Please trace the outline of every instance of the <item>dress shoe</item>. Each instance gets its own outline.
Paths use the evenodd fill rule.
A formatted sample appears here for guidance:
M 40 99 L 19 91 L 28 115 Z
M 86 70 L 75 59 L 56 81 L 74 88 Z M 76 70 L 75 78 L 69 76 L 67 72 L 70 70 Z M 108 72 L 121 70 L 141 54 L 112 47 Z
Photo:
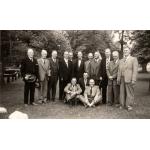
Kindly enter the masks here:
M 131 106 L 127 106 L 127 109 L 128 111 L 132 111 L 133 109 Z
M 30 104 L 36 106 L 38 105 L 38 104 L 34 102 L 32 103 Z
M 108 106 L 112 106 L 114 104 L 110 103 L 105 104 Z

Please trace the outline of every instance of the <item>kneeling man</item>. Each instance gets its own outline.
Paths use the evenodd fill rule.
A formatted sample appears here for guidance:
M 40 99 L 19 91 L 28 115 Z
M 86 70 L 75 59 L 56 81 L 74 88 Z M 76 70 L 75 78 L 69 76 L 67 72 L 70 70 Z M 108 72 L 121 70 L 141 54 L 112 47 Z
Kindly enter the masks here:
M 80 96 L 81 103 L 82 101 L 86 108 L 87 107 L 95 107 L 95 104 L 99 103 L 100 101 L 101 103 L 102 98 L 101 93 L 99 87 L 100 86 L 96 86 L 95 83 L 94 79 L 90 79 L 89 82 L 89 86 L 87 86 L 84 92 L 84 96 Z
M 80 96 L 79 95 L 81 94 L 82 90 L 79 84 L 77 84 L 77 79 L 76 78 L 72 78 L 71 83 L 68 83 L 64 90 L 65 94 L 66 92 L 65 101 L 68 102 L 72 102 L 70 103 L 75 102 L 77 101 L 77 100 Z

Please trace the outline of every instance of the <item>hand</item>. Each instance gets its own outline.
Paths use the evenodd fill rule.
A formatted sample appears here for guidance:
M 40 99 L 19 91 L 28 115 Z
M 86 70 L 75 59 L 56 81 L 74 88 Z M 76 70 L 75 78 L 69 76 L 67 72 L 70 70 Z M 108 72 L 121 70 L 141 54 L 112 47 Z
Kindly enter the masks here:
M 29 76 L 25 76 L 25 80 L 28 80 L 29 78 Z
M 102 77 L 100 77 L 100 80 L 102 80 Z
M 120 85 L 120 81 L 118 79 L 117 81 L 117 85 Z
M 63 78 L 61 78 L 61 81 L 63 81 Z
M 135 85 L 135 81 L 131 81 L 131 84 L 134 85 Z
M 109 79 L 112 80 L 114 78 L 111 76 L 109 76 Z

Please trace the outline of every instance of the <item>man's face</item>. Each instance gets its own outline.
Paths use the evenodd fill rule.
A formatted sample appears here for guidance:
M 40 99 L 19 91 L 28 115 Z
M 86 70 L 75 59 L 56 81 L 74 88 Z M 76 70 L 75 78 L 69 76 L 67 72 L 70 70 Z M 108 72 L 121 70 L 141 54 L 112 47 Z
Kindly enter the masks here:
M 124 49 L 123 52 L 125 57 L 128 56 L 129 56 L 130 52 L 130 50 L 128 49 Z
M 91 52 L 88 56 L 88 59 L 91 60 L 93 59 L 93 54 Z
M 82 52 L 78 52 L 78 59 L 82 59 Z
M 99 53 L 97 52 L 95 52 L 94 57 L 96 59 L 100 58 L 99 57 Z
M 111 54 L 110 49 L 106 49 L 105 52 L 106 59 L 107 58 L 109 58 Z
M 112 56 L 113 56 L 113 60 L 116 61 L 119 57 L 118 53 L 113 53 Z
M 73 53 L 69 53 L 69 57 L 71 61 L 73 58 Z
M 27 51 L 29 52 L 27 54 L 29 58 L 33 58 L 34 54 L 33 50 L 31 49 Z
M 68 52 L 64 52 L 64 58 L 67 59 L 68 59 L 69 55 Z
M 84 73 L 83 75 L 84 79 L 87 79 L 88 77 L 88 73 Z
M 95 84 L 95 81 L 93 79 L 89 81 L 90 88 L 91 86 L 92 88 Z
M 41 55 L 44 60 L 47 56 L 47 53 L 46 52 L 42 52 Z
M 77 82 L 76 78 L 73 78 L 71 81 L 72 85 L 76 85 L 76 81 Z
M 55 60 L 57 57 L 57 52 L 53 52 L 52 55 L 52 56 Z

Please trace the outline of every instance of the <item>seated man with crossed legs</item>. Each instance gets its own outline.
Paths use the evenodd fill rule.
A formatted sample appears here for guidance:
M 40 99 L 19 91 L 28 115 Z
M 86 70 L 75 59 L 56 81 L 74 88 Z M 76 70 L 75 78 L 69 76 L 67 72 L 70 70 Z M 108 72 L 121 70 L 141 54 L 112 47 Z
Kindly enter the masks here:
M 75 102 L 76 104 L 77 100 L 78 98 L 79 100 L 80 95 L 82 91 L 82 90 L 79 84 L 77 84 L 77 79 L 76 78 L 72 78 L 71 83 L 68 83 L 64 90 L 65 94 L 66 92 L 65 101 L 71 103 L 73 106 L 73 102 Z
M 89 86 L 87 86 L 84 92 L 84 96 L 80 96 L 80 101 L 83 102 L 84 106 L 87 107 L 95 107 L 96 104 L 101 102 L 102 98 L 101 93 L 99 87 L 100 86 L 96 86 L 95 83 L 94 79 L 90 79 L 89 82 Z

